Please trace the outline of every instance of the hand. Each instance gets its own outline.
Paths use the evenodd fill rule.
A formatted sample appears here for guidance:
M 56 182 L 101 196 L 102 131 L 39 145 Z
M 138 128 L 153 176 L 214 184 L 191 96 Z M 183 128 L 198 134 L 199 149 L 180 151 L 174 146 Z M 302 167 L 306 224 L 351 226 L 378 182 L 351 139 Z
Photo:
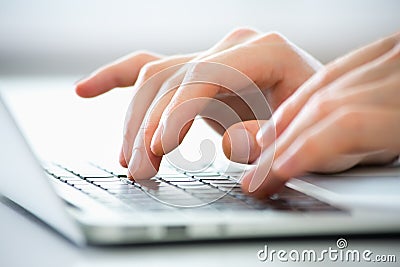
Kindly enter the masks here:
M 277 108 L 271 120 L 257 132 L 254 122 L 246 122 L 245 127 L 255 141 L 252 153 L 261 153 L 257 166 L 242 179 L 242 186 L 246 192 L 261 198 L 276 192 L 291 178 L 310 172 L 335 172 L 345 170 L 357 164 L 378 164 L 392 162 L 400 153 L 400 32 L 360 49 L 329 64 L 318 72 Z M 235 147 L 234 141 L 225 136 L 226 147 Z M 270 138 L 276 135 L 276 140 Z
M 191 55 L 165 57 L 148 53 L 137 53 L 101 69 L 86 79 L 77 84 L 76 91 L 80 96 L 91 97 L 104 93 L 115 87 L 123 87 L 134 85 L 135 94 L 127 113 L 122 149 L 120 155 L 120 162 L 122 166 L 129 167 L 129 175 L 137 179 L 150 178 L 157 172 L 163 154 L 168 153 L 178 145 L 190 127 L 187 121 L 191 121 L 202 111 L 210 107 L 205 104 L 201 106 L 186 106 L 184 116 L 170 116 L 173 111 L 184 102 L 199 98 L 219 99 L 236 111 L 241 118 L 246 119 L 252 118 L 248 109 L 238 107 L 239 99 L 233 94 L 228 94 L 219 87 L 208 84 L 190 84 L 191 80 L 201 76 L 205 81 L 212 80 L 222 73 L 212 73 L 203 68 L 204 64 L 208 62 L 217 63 L 229 66 L 248 76 L 261 90 L 273 110 L 321 67 L 320 63 L 280 35 L 275 33 L 262 34 L 250 29 L 238 29 L 229 34 L 212 48 L 206 51 Z M 173 67 L 180 64 L 194 62 L 189 69 L 184 65 L 180 68 Z M 176 142 L 176 135 L 181 138 Z M 163 128 L 167 124 L 173 126 Z

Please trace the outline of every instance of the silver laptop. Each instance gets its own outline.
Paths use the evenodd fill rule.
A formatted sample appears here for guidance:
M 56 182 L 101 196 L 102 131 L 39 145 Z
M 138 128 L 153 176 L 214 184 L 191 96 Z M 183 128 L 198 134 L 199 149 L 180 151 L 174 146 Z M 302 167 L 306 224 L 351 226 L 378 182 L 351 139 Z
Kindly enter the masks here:
M 217 162 L 201 172 L 179 171 L 164 161 L 159 173 L 150 180 L 135 182 L 128 179 L 124 170 L 79 158 L 80 154 L 78 150 L 75 162 L 58 162 L 51 159 L 38 160 L 4 99 L 0 98 L 0 120 L 1 124 L 0 141 L 1 152 L 0 157 L 0 195 L 28 211 L 69 239 L 78 244 L 117 244 L 250 238 L 323 235 L 400 233 L 400 168 L 393 166 L 374 168 L 354 169 L 348 172 L 326 176 L 310 175 L 291 180 L 281 192 L 263 200 L 256 200 L 243 194 L 240 189 L 239 177 L 242 171 L 236 170 L 222 171 Z

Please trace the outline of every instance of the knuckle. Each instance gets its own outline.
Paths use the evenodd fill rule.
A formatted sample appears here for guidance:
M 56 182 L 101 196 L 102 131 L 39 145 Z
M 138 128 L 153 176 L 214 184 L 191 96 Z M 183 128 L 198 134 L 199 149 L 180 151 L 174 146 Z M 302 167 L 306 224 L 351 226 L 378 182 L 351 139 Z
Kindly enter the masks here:
M 400 31 L 398 31 L 393 35 L 395 39 L 395 40 L 399 42 L 400 44 Z
M 192 65 L 189 71 L 192 72 L 198 73 L 202 73 L 207 71 L 206 69 L 208 65 L 208 64 L 209 63 L 205 62 L 199 61 L 201 62 L 196 62 L 196 63 Z
M 181 83 L 181 79 L 174 77 L 167 79 L 162 85 L 162 86 L 159 93 L 163 95 L 160 95 L 160 100 L 162 97 L 166 97 L 167 94 L 178 88 Z
M 389 60 L 390 61 L 398 62 L 400 59 L 400 42 L 398 42 L 391 50 L 391 54 Z
M 117 64 L 113 64 L 100 69 L 97 73 L 97 75 L 103 75 L 109 78 L 108 79 L 108 80 L 117 85 L 125 84 L 125 79 L 120 75 L 119 74 L 121 70 L 119 65 Z
M 313 95 L 310 100 L 310 109 L 312 112 L 314 117 L 321 118 L 325 117 L 326 116 L 330 113 L 331 113 L 332 109 L 336 104 L 334 99 L 329 97 L 327 92 L 323 91 L 319 91 Z
M 163 70 L 163 65 L 162 63 L 157 61 L 153 61 L 148 63 L 143 66 L 140 72 L 141 77 L 145 80 L 147 80 L 154 75 Z
M 273 40 L 282 41 L 286 41 L 286 40 L 283 36 L 283 35 L 278 32 L 274 31 L 267 33 L 267 35 L 266 36 L 271 39 Z
M 153 60 L 159 58 L 153 53 L 145 50 L 141 50 L 136 52 L 133 54 L 133 57 L 137 58 L 138 60 L 143 61 Z
M 338 70 L 337 64 L 334 62 L 331 63 L 324 67 L 323 68 L 319 73 L 319 80 L 322 85 L 326 85 L 330 83 L 336 79 Z
M 148 125 L 144 127 L 143 130 L 144 138 L 151 138 L 153 134 L 154 130 L 154 127 Z
M 225 35 L 224 38 L 209 50 L 205 53 L 204 53 L 202 57 L 205 57 L 210 55 L 216 52 L 222 51 L 240 44 L 241 43 L 245 42 L 258 34 L 259 33 L 255 30 L 250 28 L 237 28 Z
M 381 39 L 376 42 L 376 46 L 380 48 L 381 49 L 387 51 L 384 53 L 387 57 L 386 60 L 390 62 L 391 61 L 397 61 L 400 57 L 400 32 L 398 32 L 388 37 Z
M 206 76 L 210 71 L 210 68 L 212 65 L 213 64 L 205 61 L 198 61 L 200 62 L 196 62 L 192 65 L 191 65 L 186 73 L 185 80 L 194 80 L 198 78 Z
M 287 39 L 281 34 L 279 32 L 273 31 L 271 32 L 265 33 L 255 40 L 254 39 L 254 43 L 266 43 L 264 42 L 271 43 L 287 43 Z
M 397 32 L 390 36 L 380 40 L 380 42 L 382 46 L 388 44 L 393 45 L 395 46 L 400 44 L 400 31 Z
M 245 27 L 235 28 L 232 32 L 231 31 L 228 35 L 226 39 L 228 41 L 232 41 L 240 39 L 251 36 L 257 33 L 257 31 L 253 29 Z
M 153 133 L 158 126 L 158 121 L 153 120 L 151 119 L 147 119 L 142 123 L 141 128 L 143 132 L 144 135 L 147 136 L 151 135 L 151 137 Z
M 365 123 L 361 114 L 355 110 L 349 107 L 342 107 L 337 113 L 335 123 L 341 129 L 345 130 L 346 132 L 350 132 L 353 130 L 362 131 L 364 127 L 363 124 Z
M 311 155 L 318 155 L 319 152 L 321 148 L 322 147 L 318 144 L 317 139 L 315 136 L 310 136 L 307 138 L 302 140 L 302 142 L 300 146 L 299 151 L 301 151 L 301 150 Z
M 157 118 L 153 118 L 151 115 L 149 118 L 145 119 L 140 127 L 141 128 L 142 136 L 146 139 L 150 138 L 151 139 L 159 124 L 159 120 Z
M 359 133 L 365 132 L 368 125 L 368 123 L 362 113 L 348 107 L 339 110 L 336 119 L 334 123 L 341 133 L 347 137 L 343 138 L 339 147 L 342 152 L 349 152 L 352 148 L 356 148 L 363 145 L 361 144 L 365 141 Z

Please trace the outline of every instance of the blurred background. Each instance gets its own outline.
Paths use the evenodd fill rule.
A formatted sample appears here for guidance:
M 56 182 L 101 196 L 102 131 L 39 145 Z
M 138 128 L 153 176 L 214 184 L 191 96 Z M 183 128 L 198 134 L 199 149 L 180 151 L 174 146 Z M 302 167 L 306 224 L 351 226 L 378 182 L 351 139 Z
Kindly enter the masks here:
M 199 1 L 161 0 L 112 0 L 73 0 L 63 1 L 41 0 L 30 1 L 18 0 L 0 0 L 0 75 L 49 75 L 58 74 L 81 75 L 87 74 L 99 66 L 138 49 L 145 49 L 164 54 L 186 53 L 206 49 L 235 27 L 248 26 L 264 31 L 277 30 L 324 62 L 328 61 L 350 50 L 400 29 L 400 0 L 278 0 L 203 0 Z

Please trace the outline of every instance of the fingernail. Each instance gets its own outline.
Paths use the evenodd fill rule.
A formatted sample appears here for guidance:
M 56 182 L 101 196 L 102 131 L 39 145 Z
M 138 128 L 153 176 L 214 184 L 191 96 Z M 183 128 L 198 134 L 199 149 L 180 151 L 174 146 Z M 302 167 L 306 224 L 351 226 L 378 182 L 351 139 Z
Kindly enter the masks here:
M 253 150 L 255 150 L 255 142 L 254 138 L 248 130 L 244 128 L 236 128 L 234 129 L 233 129 L 228 132 L 230 140 L 231 146 L 231 160 L 245 163 L 249 162 L 250 157 Z
M 133 177 L 137 170 L 138 170 L 141 163 L 141 154 L 139 149 L 133 149 L 132 154 L 128 167 L 129 174 Z
M 160 123 L 153 135 L 150 146 L 152 151 L 154 155 L 158 156 L 162 156 L 163 154 L 163 152 L 161 140 L 162 137 L 161 137 L 164 127 L 163 123 Z
M 274 148 L 272 147 L 264 151 L 260 157 L 260 159 L 253 173 L 252 172 L 252 177 L 250 182 L 248 192 L 252 193 L 259 189 L 267 178 L 271 170 L 272 165 L 275 151 L 274 153 Z
M 256 135 L 256 140 L 258 144 L 262 147 L 265 147 L 270 145 L 275 139 L 275 131 L 274 124 L 269 122 L 268 122 L 260 128 Z

